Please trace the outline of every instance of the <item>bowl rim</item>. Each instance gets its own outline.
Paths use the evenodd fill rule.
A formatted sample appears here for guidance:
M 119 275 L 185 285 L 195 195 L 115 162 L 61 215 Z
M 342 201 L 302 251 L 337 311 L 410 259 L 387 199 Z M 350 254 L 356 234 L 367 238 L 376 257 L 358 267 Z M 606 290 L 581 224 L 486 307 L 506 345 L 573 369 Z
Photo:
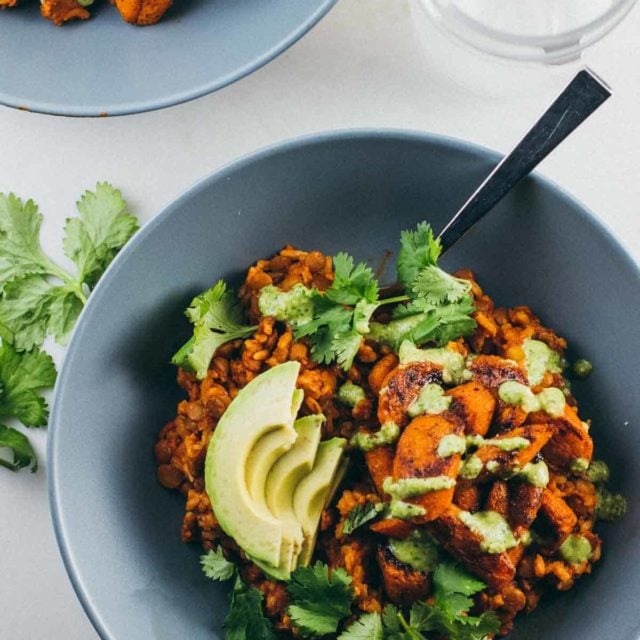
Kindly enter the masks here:
M 251 164 L 278 154 L 298 150 L 311 145 L 320 145 L 333 142 L 373 140 L 404 143 L 409 142 L 446 147 L 465 152 L 479 158 L 498 162 L 503 155 L 484 146 L 447 136 L 415 130 L 387 128 L 359 128 L 329 131 L 305 135 L 278 142 L 244 155 L 211 172 L 191 185 L 145 224 L 121 250 L 102 276 L 79 317 L 71 337 L 54 389 L 46 449 L 49 508 L 57 545 L 67 574 L 77 597 L 92 625 L 103 640 L 119 640 L 108 633 L 100 614 L 91 602 L 88 591 L 83 583 L 79 569 L 72 558 L 71 545 L 66 533 L 61 511 L 61 498 L 56 459 L 57 455 L 56 437 L 60 422 L 60 400 L 81 333 L 85 330 L 83 324 L 86 310 L 98 304 L 103 291 L 111 280 L 116 277 L 128 258 L 164 220 L 175 214 L 193 194 Z M 548 178 L 534 172 L 530 179 L 549 189 L 573 208 L 580 220 L 595 227 L 616 260 L 640 282 L 640 264 L 634 260 L 605 223 L 595 214 L 567 191 Z
M 29 98 L 0 91 L 0 104 L 22 111 L 58 116 L 77 117 L 107 117 L 129 115 L 153 111 L 185 103 L 215 92 L 236 82 L 258 70 L 273 60 L 296 43 L 326 15 L 338 0 L 319 0 L 319 4 L 306 20 L 270 48 L 252 59 L 245 65 L 226 75 L 189 89 L 166 96 L 104 105 L 94 104 L 80 105 L 69 105 L 59 101 L 30 100 Z

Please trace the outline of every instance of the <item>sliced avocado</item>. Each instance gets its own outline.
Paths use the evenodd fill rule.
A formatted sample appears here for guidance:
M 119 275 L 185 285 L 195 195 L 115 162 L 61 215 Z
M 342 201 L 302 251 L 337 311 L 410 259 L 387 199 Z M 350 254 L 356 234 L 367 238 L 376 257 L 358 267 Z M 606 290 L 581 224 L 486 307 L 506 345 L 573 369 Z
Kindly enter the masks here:
M 292 448 L 297 438 L 297 432 L 294 424 L 294 433 L 288 428 L 281 428 L 270 432 L 260 438 L 252 449 L 247 459 L 245 470 L 246 483 L 249 494 L 256 505 L 264 509 L 266 513 L 270 513 L 266 500 L 265 491 L 268 474 L 275 463 Z M 305 393 L 300 389 L 295 389 L 292 410 L 298 411 Z
M 279 430 L 289 434 L 291 447 L 297 435 L 293 426 L 300 403 L 300 393 L 296 391 L 296 382 L 300 366 L 298 362 L 287 362 L 262 373 L 241 390 L 220 419 L 209 444 L 205 464 L 205 486 L 216 516 L 222 528 L 247 554 L 268 565 L 279 566 L 283 540 L 283 524 L 268 511 L 264 500 L 254 501 L 247 486 L 247 462 L 258 441 L 269 433 Z
M 271 571 L 270 576 L 288 580 L 290 572 L 295 568 L 303 540 L 301 524 L 297 519 L 293 507 L 293 494 L 299 482 L 312 470 L 321 436 L 321 427 L 325 420 L 323 415 L 319 414 L 298 419 L 294 426 L 298 435 L 294 445 L 276 461 L 268 474 L 265 489 L 267 505 L 272 515 L 283 523 L 283 544 L 278 576 Z M 269 572 L 269 568 L 262 567 L 265 571 Z
M 293 505 L 296 516 L 302 527 L 304 539 L 301 552 L 298 558 L 298 565 L 307 566 L 312 558 L 320 518 L 322 511 L 331 498 L 331 493 L 335 491 L 339 483 L 336 479 L 345 468 L 340 464 L 347 441 L 342 438 L 333 438 L 319 444 L 316 458 L 312 471 L 304 478 L 300 482 L 293 496 Z

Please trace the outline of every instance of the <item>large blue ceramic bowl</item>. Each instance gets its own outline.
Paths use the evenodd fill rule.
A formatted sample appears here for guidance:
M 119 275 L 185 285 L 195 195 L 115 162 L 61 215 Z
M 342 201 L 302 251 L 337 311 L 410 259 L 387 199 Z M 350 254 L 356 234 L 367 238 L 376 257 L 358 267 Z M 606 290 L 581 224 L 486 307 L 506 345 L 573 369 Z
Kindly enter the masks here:
M 179 535 L 183 498 L 157 485 L 152 450 L 159 428 L 174 415 L 176 401 L 181 397 L 169 359 L 190 331 L 182 313 L 194 294 L 221 277 L 236 281 L 251 262 L 277 251 L 286 243 L 331 253 L 342 249 L 374 263 L 397 245 L 399 231 L 427 218 L 438 230 L 499 159 L 495 153 L 460 142 L 418 133 L 365 131 L 326 134 L 285 143 L 243 159 L 201 181 L 147 225 L 119 255 L 96 289 L 74 333 L 57 386 L 49 440 L 51 506 L 60 548 L 75 590 L 100 635 L 111 640 L 219 639 L 227 608 L 225 589 L 203 577 L 198 564 L 199 548 L 181 543 Z M 570 592 L 547 600 L 531 617 L 520 619 L 513 640 L 637 640 L 640 621 L 636 587 L 640 570 L 640 428 L 640 395 L 636 392 L 640 345 L 638 325 L 640 278 L 637 267 L 599 222 L 577 202 L 540 176 L 526 180 L 446 255 L 445 267 L 471 267 L 499 305 L 527 304 L 571 343 L 571 351 L 595 362 L 594 375 L 574 387 L 585 417 L 592 417 L 597 453 L 612 465 L 614 487 L 629 496 L 630 512 L 622 522 L 599 527 L 605 541 L 603 561 Z
M 0 17 L 0 103 L 28 110 L 60 115 L 81 116 L 117 115 L 152 110 L 196 98 L 236 81 L 269 61 L 299 39 L 335 4 L 336 0 L 178 0 L 159 24 L 148 27 L 137 27 L 126 24 L 107 0 L 100 0 L 91 9 L 93 16 L 90 20 L 57 27 L 39 16 L 39 1 L 25 2 L 19 7 L 2 11 Z

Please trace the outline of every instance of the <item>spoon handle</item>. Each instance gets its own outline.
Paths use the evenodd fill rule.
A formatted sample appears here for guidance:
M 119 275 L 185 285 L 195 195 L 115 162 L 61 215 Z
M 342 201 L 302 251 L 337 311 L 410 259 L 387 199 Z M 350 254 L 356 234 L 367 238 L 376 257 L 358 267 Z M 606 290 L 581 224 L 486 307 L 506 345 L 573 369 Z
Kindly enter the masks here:
M 604 102 L 611 96 L 610 88 L 590 70 L 586 68 L 578 73 L 555 101 L 511 152 L 505 156 L 445 227 L 439 236 L 444 251 L 449 248 L 486 214 L 521 180 L 525 177 L 560 143 Z

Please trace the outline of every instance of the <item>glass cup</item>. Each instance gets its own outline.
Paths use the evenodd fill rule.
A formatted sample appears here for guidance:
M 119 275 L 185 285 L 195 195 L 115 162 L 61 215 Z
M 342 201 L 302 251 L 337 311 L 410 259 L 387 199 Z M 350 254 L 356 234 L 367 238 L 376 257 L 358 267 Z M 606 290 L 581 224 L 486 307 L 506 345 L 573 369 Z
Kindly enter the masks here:
M 548 64 L 560 64 L 578 59 L 583 50 L 604 36 L 623 19 L 635 4 L 635 0 L 421 0 L 429 14 L 436 24 L 462 42 L 484 52 L 504 58 Z

